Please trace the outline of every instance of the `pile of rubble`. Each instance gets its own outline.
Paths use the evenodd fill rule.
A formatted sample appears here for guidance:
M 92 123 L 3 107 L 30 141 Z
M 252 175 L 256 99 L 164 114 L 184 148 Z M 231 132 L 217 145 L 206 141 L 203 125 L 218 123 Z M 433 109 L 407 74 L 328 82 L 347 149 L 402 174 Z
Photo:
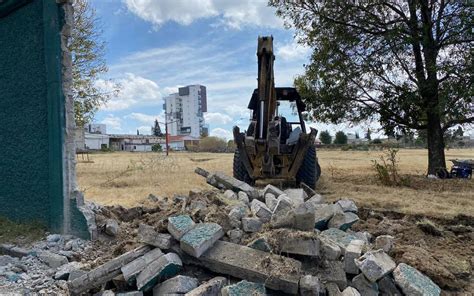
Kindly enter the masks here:
M 36 253 L 26 250 L 16 255 L 11 245 L 9 255 L 23 259 L 0 256 L 0 286 L 6 280 L 12 288 L 19 285 L 32 291 L 57 293 L 111 295 L 260 295 L 276 294 L 325 295 L 439 295 L 441 291 L 439 287 L 415 268 L 403 263 L 398 264 L 387 254 L 393 246 L 394 238 L 388 235 L 373 237 L 368 232 L 353 232 L 350 227 L 359 220 L 357 206 L 352 200 L 342 199 L 334 203 L 326 203 L 323 197 L 309 189 L 294 188 L 282 190 L 272 185 L 259 189 L 221 173 L 211 174 L 199 168 L 196 172 L 204 176 L 209 184 L 221 191 L 203 192 L 192 190 L 188 196 L 178 196 L 168 201 L 151 196 L 156 208 L 152 210 L 94 207 L 98 228 L 108 237 L 107 246 L 128 244 L 129 250 L 116 257 L 112 256 L 112 250 L 93 261 L 90 255 L 92 243 L 53 234 L 33 249 L 42 251 Z M 36 277 L 26 265 L 30 260 L 44 265 L 41 285 L 32 285 Z

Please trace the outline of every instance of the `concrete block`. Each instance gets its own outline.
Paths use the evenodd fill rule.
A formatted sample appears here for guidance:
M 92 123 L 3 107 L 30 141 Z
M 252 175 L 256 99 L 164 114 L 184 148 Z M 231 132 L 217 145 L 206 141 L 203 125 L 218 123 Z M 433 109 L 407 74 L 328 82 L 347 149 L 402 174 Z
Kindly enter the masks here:
M 319 230 L 325 230 L 327 227 L 328 221 L 333 217 L 335 213 L 339 211 L 342 212 L 339 207 L 332 204 L 323 204 L 319 205 L 315 205 L 315 228 Z
M 320 236 L 319 238 L 320 240 L 322 257 L 328 260 L 338 260 L 341 255 L 341 249 L 335 242 L 330 239 L 326 237 Z
M 307 195 L 302 188 L 299 188 L 295 189 L 288 189 L 284 190 L 285 194 L 289 197 L 295 207 L 303 203 L 307 197 Z
M 74 269 L 70 271 L 67 281 L 72 281 L 82 276 L 87 273 L 87 272 L 81 269 Z
M 248 247 L 221 241 L 217 241 L 215 245 L 200 257 L 200 260 L 196 263 L 205 267 L 217 273 L 229 275 L 234 277 L 251 281 L 264 283 L 268 288 L 281 291 L 295 295 L 298 291 L 298 285 L 301 274 L 301 262 L 294 259 L 273 254 L 253 249 Z
M 176 294 L 183 294 L 188 292 L 194 289 L 198 286 L 198 281 L 196 278 L 185 276 L 179 275 L 169 279 L 158 285 L 153 288 L 153 295 L 159 296 L 163 295 Z
M 400 287 L 402 291 L 405 295 L 422 296 L 435 296 L 440 295 L 441 291 L 439 287 L 429 278 L 420 272 L 416 269 L 404 263 L 400 263 L 393 272 L 394 279 L 396 284 Z
M 294 211 L 295 215 L 295 221 L 294 228 L 298 230 L 307 231 L 313 231 L 314 227 L 315 213 L 315 207 L 310 204 L 303 203 L 298 206 Z
M 366 253 L 359 258 L 355 260 L 355 263 L 370 282 L 375 282 L 387 274 L 391 272 L 395 269 L 396 265 L 394 261 L 385 253 L 381 250 L 374 250 Z
M 219 296 L 220 292 L 223 287 L 227 282 L 227 279 L 223 277 L 215 277 L 206 282 L 202 284 L 198 287 L 186 293 L 185 296 Z
M 258 238 L 249 243 L 247 246 L 254 249 L 266 252 L 270 252 L 271 251 L 271 247 L 268 243 L 265 238 L 261 237 L 263 238 Z
M 288 212 L 293 209 L 294 206 L 292 201 L 290 199 L 285 193 L 284 195 L 280 195 L 277 199 L 277 203 L 273 211 L 272 215 L 274 216 L 273 220 L 278 220 L 283 216 L 287 215 Z
M 264 196 L 268 193 L 270 193 L 277 197 L 281 195 L 285 193 L 282 190 L 275 186 L 270 184 L 269 184 L 264 188 L 263 192 L 263 196 Z
M 227 232 L 227 236 L 228 236 L 230 241 L 233 243 L 240 243 L 241 239 L 243 235 L 243 231 L 239 229 L 232 229 Z
M 48 251 L 42 251 L 38 253 L 38 258 L 43 262 L 52 268 L 57 268 L 63 265 L 68 263 L 68 260 L 66 256 L 59 255 Z
M 359 217 L 355 214 L 351 212 L 342 212 L 344 213 L 337 212 L 339 213 L 335 213 L 333 217 L 329 220 L 328 224 L 328 228 L 336 228 L 340 229 L 344 231 L 348 229 L 359 220 Z
M 127 292 L 117 293 L 116 296 L 143 296 L 143 292 L 139 291 L 131 291 Z
M 79 269 L 83 268 L 83 264 L 79 262 L 70 262 L 59 267 L 54 276 L 54 279 L 59 280 L 68 280 L 70 273 L 74 270 L 81 270 Z
M 166 233 L 159 233 L 155 231 L 153 227 L 145 224 L 140 223 L 138 230 L 138 241 L 143 243 L 157 247 L 161 249 L 170 249 L 173 239 L 171 235 Z
M 47 235 L 46 240 L 48 242 L 59 242 L 61 238 L 61 235 L 59 234 L 49 234 L 51 235 Z
M 326 283 L 326 288 L 327 296 L 342 296 L 342 293 L 337 285 L 338 284 L 332 283 Z
M 168 231 L 175 239 L 180 240 L 183 235 L 195 227 L 195 224 L 193 220 L 187 215 L 179 215 L 181 216 L 169 217 L 168 220 L 168 228 L 167 226 Z
M 228 215 L 231 226 L 235 228 L 241 228 L 242 222 L 241 223 L 242 218 L 247 216 L 247 207 L 242 205 L 243 206 L 236 206 L 231 209 Z
M 241 296 L 245 295 L 260 296 L 265 296 L 266 292 L 265 285 L 261 283 L 249 282 L 244 280 L 232 285 L 224 287 L 221 291 L 222 296 Z
M 324 261 L 320 269 L 317 271 L 316 276 L 318 276 L 322 282 L 327 283 L 333 283 L 337 285 L 340 290 L 344 290 L 347 286 L 347 280 L 343 262 L 337 261 L 331 261 L 327 260 L 329 261 Z
M 249 197 L 251 199 L 255 199 L 259 198 L 259 194 L 257 190 L 248 184 L 233 177 L 229 176 L 222 172 L 215 172 L 213 175 L 208 177 L 207 179 L 209 182 L 212 178 L 218 184 L 222 184 L 225 188 L 230 189 L 236 192 L 241 191 L 245 192 Z
M 288 236 L 280 238 L 281 250 L 283 252 L 308 256 L 320 256 L 320 243 L 319 239 L 310 236 L 306 236 L 302 235 L 303 236 Z
M 238 194 L 238 200 L 247 205 L 249 205 L 249 199 L 248 195 L 244 192 L 243 191 L 239 191 Z
M 225 198 L 233 200 L 237 200 L 238 198 L 237 194 L 233 191 L 228 189 L 229 190 L 225 190 L 223 195 L 224 195 Z
M 137 288 L 141 291 L 147 291 L 149 290 L 162 280 L 175 276 L 182 268 L 182 262 L 178 255 L 174 253 L 169 253 L 160 257 L 156 260 L 152 262 L 143 270 L 139 273 L 136 279 Z
M 357 274 L 359 273 L 359 269 L 356 265 L 355 263 L 355 259 L 359 258 L 362 254 L 364 246 L 365 246 L 365 242 L 361 240 L 354 240 L 350 242 L 345 251 L 344 258 L 345 271 L 349 274 Z
M 382 249 L 385 253 L 389 253 L 392 248 L 393 248 L 394 242 L 394 237 L 389 235 L 379 235 L 375 240 L 375 249 Z
M 361 296 L 361 295 L 355 288 L 351 287 L 348 287 L 342 291 L 342 296 Z
M 259 218 L 265 223 L 270 221 L 272 214 L 272 213 L 266 205 L 262 202 L 258 200 L 254 199 L 250 204 L 251 210 L 253 214 L 254 215 Z
M 334 204 L 338 205 L 341 208 L 343 212 L 350 212 L 357 213 L 358 211 L 358 209 L 354 201 L 349 199 L 341 199 Z
M 319 278 L 311 275 L 304 275 L 300 280 L 299 287 L 301 296 L 318 296 L 323 292 L 322 287 Z
M 294 209 L 292 209 L 285 215 L 273 215 L 270 223 L 272 228 L 293 228 L 295 224 L 295 214 Z
M 352 286 L 358 290 L 362 295 L 366 296 L 375 296 L 379 295 L 378 283 L 370 282 L 363 274 L 359 274 L 352 279 L 351 286 Z
M 34 255 L 35 253 L 31 250 L 13 245 L 11 244 L 0 244 L 0 254 L 18 258 L 22 258 L 22 257 L 30 255 Z
M 307 203 L 314 205 L 318 205 L 326 203 L 325 202 L 325 200 L 323 196 L 319 194 L 314 194 L 314 195 L 309 198 L 309 199 L 304 202 Z
M 198 258 L 207 250 L 218 240 L 224 235 L 223 230 L 221 226 L 215 223 L 202 223 L 196 225 L 196 227 L 191 230 L 184 235 L 181 239 L 180 247 L 183 251 L 192 256 Z
M 262 228 L 263 223 L 259 218 L 253 217 L 244 217 L 246 218 L 242 218 L 242 227 L 245 232 L 249 232 L 250 233 L 255 232 L 259 232 Z
M 266 193 L 265 196 L 265 203 L 269 209 L 273 212 L 278 202 L 278 201 L 276 197 L 273 193 Z
M 402 296 L 403 294 L 397 287 L 395 284 L 393 277 L 391 275 L 387 275 L 378 281 L 378 283 L 379 291 L 381 295 L 385 295 Z
M 135 280 L 137 275 L 143 270 L 152 262 L 156 260 L 164 254 L 159 248 L 155 248 L 149 252 L 144 255 L 125 265 L 121 267 L 121 271 L 125 280 L 130 283 L 133 283 Z
M 341 253 L 345 253 L 346 248 L 350 243 L 351 241 L 359 239 L 357 237 L 351 234 L 345 232 L 339 229 L 333 228 L 331 228 L 321 232 L 320 236 L 322 237 L 320 238 L 327 238 L 331 240 L 337 244 L 341 249 Z
M 111 236 L 116 236 L 118 233 L 119 229 L 119 225 L 116 219 L 107 219 L 105 225 L 105 233 Z

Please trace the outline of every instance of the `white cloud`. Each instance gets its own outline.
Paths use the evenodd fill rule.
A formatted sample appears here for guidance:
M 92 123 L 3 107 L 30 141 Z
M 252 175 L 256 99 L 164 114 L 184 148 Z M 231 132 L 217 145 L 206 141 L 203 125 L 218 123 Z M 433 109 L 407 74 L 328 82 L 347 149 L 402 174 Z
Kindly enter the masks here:
M 233 135 L 231 131 L 221 128 L 214 128 L 216 129 L 212 129 L 210 133 L 210 136 L 213 136 L 226 139 L 227 140 L 229 140 L 233 138 Z
M 306 59 L 311 52 L 311 48 L 308 47 L 300 44 L 295 40 L 294 40 L 290 43 L 289 43 L 282 45 L 278 45 L 277 43 L 276 50 L 276 57 L 285 61 L 295 61 L 299 60 Z
M 162 114 L 158 115 L 151 115 L 142 113 L 138 113 L 134 112 L 125 116 L 126 119 L 132 119 L 137 121 L 143 124 L 149 124 L 150 126 L 153 125 L 155 120 L 158 119 L 158 121 L 163 121 Z
M 103 124 L 106 124 L 107 130 L 110 133 L 118 133 L 122 132 L 122 123 L 123 123 L 122 119 L 111 114 L 110 114 L 100 122 Z
M 146 78 L 129 73 L 126 73 L 125 77 L 114 81 L 120 84 L 121 88 L 118 96 L 114 97 L 102 107 L 105 110 L 123 110 L 135 105 L 155 105 L 159 104 L 162 97 L 159 86 L 154 82 Z M 96 86 L 104 91 L 109 92 L 113 89 L 113 84 L 111 81 L 103 80 L 98 80 Z
M 195 0 L 191 1 L 187 0 L 123 0 L 127 8 L 133 13 L 146 21 L 150 22 L 157 28 L 164 23 L 168 21 L 173 21 L 183 25 L 189 25 L 197 19 L 215 17 L 219 17 L 219 24 L 222 24 L 230 28 L 239 29 L 245 26 L 254 26 L 283 28 L 283 21 L 275 15 L 275 8 L 267 7 L 267 0 Z
M 232 118 L 229 115 L 221 113 L 213 112 L 209 112 L 204 114 L 204 117 L 207 123 L 212 124 L 226 124 L 232 122 Z

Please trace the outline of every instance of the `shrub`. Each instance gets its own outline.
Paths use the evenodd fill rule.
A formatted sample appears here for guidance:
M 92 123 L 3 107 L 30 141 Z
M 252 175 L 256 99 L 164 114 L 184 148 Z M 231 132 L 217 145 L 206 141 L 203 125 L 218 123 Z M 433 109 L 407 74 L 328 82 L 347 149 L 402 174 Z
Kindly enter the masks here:
M 379 139 L 375 139 L 370 142 L 373 144 L 382 144 L 382 141 Z
M 206 137 L 200 140 L 198 151 L 203 152 L 225 152 L 227 149 L 227 143 L 224 139 L 216 137 Z
M 327 145 L 331 144 L 332 140 L 332 138 L 329 132 L 329 131 L 326 130 L 326 131 L 321 132 L 319 138 L 322 141 L 320 142 Z
M 410 179 L 401 177 L 398 172 L 398 162 L 399 162 L 397 157 L 398 149 L 389 148 L 384 154 L 380 156 L 380 163 L 376 160 L 372 160 L 373 167 L 376 172 L 376 176 L 379 181 L 384 185 L 389 186 L 410 186 Z
M 162 147 L 158 142 L 156 145 L 155 143 L 152 147 L 152 151 L 155 152 L 161 152 L 163 151 Z
M 338 131 L 335 135 L 334 144 L 344 145 L 347 144 L 348 138 L 347 140 L 347 135 L 342 131 Z

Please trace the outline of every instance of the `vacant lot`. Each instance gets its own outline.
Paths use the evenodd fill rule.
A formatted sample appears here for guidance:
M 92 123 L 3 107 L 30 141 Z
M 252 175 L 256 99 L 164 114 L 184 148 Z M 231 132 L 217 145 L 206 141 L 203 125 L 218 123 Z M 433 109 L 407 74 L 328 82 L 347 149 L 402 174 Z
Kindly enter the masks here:
M 379 158 L 381 151 L 350 151 L 320 150 L 318 154 L 323 174 L 316 189 L 329 199 L 333 200 L 344 197 L 350 197 L 357 201 L 359 205 L 380 209 L 386 209 L 407 213 L 449 218 L 459 214 L 473 215 L 474 211 L 474 180 L 431 180 L 423 177 L 427 166 L 427 150 L 402 150 L 398 152 L 400 174 L 408 179 L 406 186 L 400 187 L 391 187 L 383 186 L 376 180 L 371 161 Z M 204 179 L 193 172 L 196 166 L 212 171 L 219 170 L 232 174 L 232 154 L 192 153 L 173 153 L 169 157 L 156 153 L 108 153 L 91 155 L 91 163 L 78 163 L 77 169 L 80 188 L 84 191 L 87 199 L 103 204 L 120 204 L 126 206 L 133 206 L 143 201 L 151 193 L 160 196 L 171 196 L 176 193 L 188 193 L 191 188 L 210 189 Z M 447 150 L 447 159 L 456 158 L 474 158 L 474 149 Z

